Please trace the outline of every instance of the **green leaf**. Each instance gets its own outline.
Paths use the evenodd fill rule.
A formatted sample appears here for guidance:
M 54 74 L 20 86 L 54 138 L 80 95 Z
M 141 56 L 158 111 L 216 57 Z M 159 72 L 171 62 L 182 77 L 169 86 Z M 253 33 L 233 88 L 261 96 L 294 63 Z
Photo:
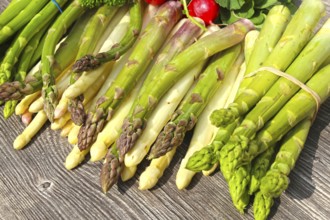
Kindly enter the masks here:
M 234 12 L 235 11 L 226 10 L 228 9 L 221 8 L 220 10 L 220 14 L 221 20 L 223 24 L 230 24 L 240 19 L 241 18 L 237 16 Z
M 251 18 L 254 14 L 255 12 L 253 6 L 253 2 L 250 0 L 248 2 L 247 0 L 241 9 L 235 11 L 235 15 L 236 13 L 239 17 L 246 18 Z
M 235 10 L 239 9 L 244 5 L 245 1 L 246 0 L 216 0 L 216 2 L 221 6 L 219 7 L 225 8 L 231 10 Z
M 257 3 L 255 0 L 255 8 L 262 9 L 268 8 L 274 5 L 279 3 L 279 1 L 277 0 L 269 0 L 265 1 L 261 1 Z
M 263 13 L 259 10 L 258 9 L 255 13 L 250 19 L 255 25 L 259 25 L 263 24 L 264 21 L 266 17 L 266 14 Z

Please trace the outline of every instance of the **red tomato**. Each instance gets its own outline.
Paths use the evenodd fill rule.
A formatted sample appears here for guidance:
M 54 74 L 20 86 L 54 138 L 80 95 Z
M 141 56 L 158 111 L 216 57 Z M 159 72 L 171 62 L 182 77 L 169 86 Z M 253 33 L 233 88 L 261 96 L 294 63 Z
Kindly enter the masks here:
M 159 5 L 163 4 L 166 0 L 145 0 L 148 4 L 155 5 Z
M 215 1 L 216 0 L 193 0 L 189 3 L 188 8 L 188 10 L 190 15 L 196 17 L 201 18 L 206 24 L 207 25 L 211 23 L 218 17 L 219 13 L 220 7 Z

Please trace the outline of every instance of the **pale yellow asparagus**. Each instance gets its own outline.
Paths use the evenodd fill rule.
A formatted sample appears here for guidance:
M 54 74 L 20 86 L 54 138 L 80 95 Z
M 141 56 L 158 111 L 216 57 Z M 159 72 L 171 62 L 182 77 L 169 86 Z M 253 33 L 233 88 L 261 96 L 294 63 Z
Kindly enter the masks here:
M 126 153 L 124 161 L 126 166 L 138 166 L 148 153 L 151 146 L 156 139 L 158 135 L 168 121 L 179 104 L 184 96 L 188 91 L 194 81 L 200 73 L 204 64 L 205 63 L 200 63 L 172 87 L 160 101 L 157 106 L 152 113 L 149 118 L 144 131 L 131 150 Z M 219 26 L 210 26 L 208 32 L 204 33 L 201 37 L 205 36 L 214 31 L 219 30 Z
M 121 180 L 124 182 L 130 179 L 135 175 L 137 168 L 137 166 L 128 167 L 124 166 L 123 167 L 123 168 L 121 172 Z
M 99 91 L 102 86 L 103 88 L 104 82 L 108 79 L 112 68 L 112 64 L 111 63 L 102 64 L 104 65 L 104 70 L 100 76 L 99 76 L 98 80 L 83 93 L 84 98 L 83 103 L 84 106 L 93 99 Z M 69 100 L 66 96 L 62 96 L 55 110 L 54 115 L 54 119 L 59 119 L 68 112 L 68 104 Z
M 151 160 L 150 164 L 140 176 L 139 181 L 139 189 L 142 190 L 147 190 L 153 188 L 157 183 L 161 176 L 162 177 L 165 170 L 169 165 L 173 158 L 175 154 L 177 147 L 175 147 L 170 151 L 168 152 L 164 155 L 158 158 Z
M 63 137 L 67 137 L 70 132 L 74 126 L 74 124 L 70 119 L 63 127 L 60 133 L 60 136 Z
M 179 170 L 176 175 L 176 185 L 179 190 L 183 189 L 187 187 L 190 183 L 193 177 L 197 173 L 190 170 L 186 169 L 186 165 L 191 155 L 195 152 L 199 150 L 211 142 L 217 132 L 217 128 L 209 122 L 209 117 L 213 110 L 218 108 L 222 106 L 225 107 L 228 102 L 229 97 L 233 87 L 233 84 L 237 81 L 239 73 L 242 72 L 240 69 L 244 60 L 244 56 L 242 54 L 235 63 L 234 67 L 228 75 L 224 80 L 222 85 L 211 100 L 202 113 L 199 118 L 199 122 L 202 122 L 196 124 L 193 135 L 186 153 L 180 164 Z
M 43 126 L 47 121 L 47 118 L 46 113 L 42 110 L 37 113 L 37 114 L 30 123 L 19 136 L 17 136 L 13 144 L 14 149 L 19 150 L 25 147 L 37 133 Z
M 69 112 L 68 112 L 63 115 L 63 116 L 59 118 L 54 120 L 51 124 L 51 129 L 53 130 L 57 130 L 61 129 L 65 126 L 67 122 L 71 120 L 71 116 Z
M 72 145 L 76 145 L 78 142 L 78 136 L 79 130 L 81 126 L 77 125 L 73 125 L 75 126 L 73 127 L 68 135 L 68 142 Z
M 39 91 L 32 94 L 25 96 L 17 105 L 15 109 L 15 114 L 17 115 L 21 115 L 25 113 L 29 108 L 32 103 L 41 96 L 41 92 Z

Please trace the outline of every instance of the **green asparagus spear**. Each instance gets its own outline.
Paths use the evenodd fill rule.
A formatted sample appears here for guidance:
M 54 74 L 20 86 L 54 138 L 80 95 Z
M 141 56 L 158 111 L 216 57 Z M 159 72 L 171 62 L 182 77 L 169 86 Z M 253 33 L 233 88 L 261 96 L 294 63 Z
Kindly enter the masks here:
M 126 34 L 120 42 L 114 46 L 107 52 L 100 53 L 94 56 L 92 55 L 87 55 L 74 63 L 73 68 L 73 72 L 77 72 L 77 73 L 94 69 L 101 65 L 101 64 L 109 61 L 118 59 L 133 46 L 139 35 L 142 27 L 142 0 L 134 0 L 134 4 L 131 6 L 129 11 L 130 15 L 130 23 L 129 28 Z
M 307 138 L 310 129 L 312 124 L 311 116 L 306 116 L 308 117 L 295 126 L 295 128 L 286 135 L 283 141 L 279 151 L 276 156 L 275 160 L 266 174 L 261 180 L 260 187 L 260 191 L 256 195 L 254 201 L 254 213 L 255 219 L 266 219 L 270 212 L 270 210 L 273 204 L 273 198 L 279 197 L 287 188 L 289 184 L 289 180 L 288 176 L 293 168 L 303 148 Z
M 48 119 L 52 122 L 54 118 L 54 112 L 58 99 L 57 89 L 55 85 L 55 76 L 53 66 L 57 65 L 54 55 L 56 46 L 69 27 L 85 12 L 85 8 L 82 7 L 79 3 L 79 1 L 75 0 L 67 7 L 64 11 L 56 20 L 49 30 L 46 38 L 42 53 L 41 62 L 42 60 L 42 67 L 41 65 L 43 83 L 42 92 L 42 96 L 44 100 L 44 111 L 46 112 Z
M 260 182 L 260 180 L 264 177 L 270 166 L 274 156 L 276 147 L 272 146 L 256 157 L 252 162 L 251 173 L 250 171 L 251 177 L 251 181 L 249 185 L 249 194 L 252 195 L 259 190 Z
M 96 48 L 97 43 L 102 36 L 108 25 L 119 8 L 106 5 L 104 5 L 97 10 L 87 25 L 83 35 L 81 39 L 81 45 L 78 52 L 76 60 L 80 59 L 82 57 L 87 54 L 93 53 Z M 69 99 L 68 110 L 71 114 L 71 118 L 73 122 L 77 125 L 81 125 L 85 119 L 85 111 L 83 103 L 83 95 L 82 95 L 70 100 Z M 80 77 L 81 73 L 71 72 L 70 83 L 71 84 L 75 83 L 78 78 Z M 98 29 L 98 31 L 94 30 Z
M 139 38 L 137 43 L 132 52 L 127 62 L 112 84 L 111 84 L 104 97 L 101 97 L 99 103 L 94 111 L 89 112 L 84 125 L 80 129 L 78 137 L 78 145 L 79 149 L 83 150 L 89 147 L 95 140 L 98 134 L 104 126 L 106 120 L 109 120 L 117 107 L 126 96 L 130 92 L 141 77 L 151 61 L 166 39 L 166 37 L 182 15 L 180 2 L 169 1 L 162 5 L 155 16 L 150 22 Z
M 70 65 L 74 60 L 78 50 L 79 46 L 79 40 L 83 32 L 87 22 L 90 18 L 90 16 L 84 16 L 80 18 L 69 33 L 67 37 L 60 45 L 55 54 L 55 59 L 57 63 L 53 70 L 56 77 Z M 34 75 L 28 74 L 24 82 L 17 81 L 11 82 L 7 82 L 1 85 L 0 86 L 0 100 L 8 101 L 9 100 L 20 100 L 26 96 L 35 92 L 39 91 L 42 87 L 42 78 L 40 72 L 36 72 Z
M 313 30 L 324 13 L 325 7 L 321 0 L 304 0 L 287 27 L 281 38 L 273 50 L 263 64 L 263 66 L 270 66 L 283 71 L 288 67 L 310 39 L 313 34 Z M 227 109 L 220 109 L 213 112 L 211 116 L 212 123 L 217 126 L 223 126 L 231 122 L 236 118 L 245 114 L 259 101 L 279 77 L 276 75 L 267 71 L 261 71 L 255 75 L 253 81 L 247 87 L 235 100 Z
M 225 177 L 230 177 L 233 171 L 238 167 L 244 164 L 250 163 L 255 157 L 266 150 L 277 142 L 293 127 L 298 123 L 309 115 L 314 113 L 316 110 L 318 105 L 314 97 L 311 93 L 302 89 L 292 97 L 280 111 L 275 115 L 273 119 L 266 124 L 263 129 L 259 131 L 255 139 L 252 142 L 241 136 L 233 136 L 237 138 L 240 137 L 246 140 L 240 144 L 236 145 L 234 150 L 223 147 L 220 153 L 220 157 L 221 169 Z M 330 65 L 327 66 L 318 71 L 307 83 L 306 85 L 316 93 L 320 98 L 320 104 L 324 102 L 330 95 L 330 79 L 328 73 L 330 69 Z
M 239 212 L 243 214 L 246 207 L 249 203 L 249 199 L 250 197 L 248 193 L 248 186 L 250 182 L 251 177 L 250 174 L 251 166 L 252 165 L 248 164 L 237 168 L 228 182 L 229 190 L 229 191 L 234 205 Z
M 261 178 L 260 191 L 265 195 L 270 196 L 275 198 L 279 197 L 282 193 L 287 187 L 289 183 L 288 175 L 294 167 L 297 160 L 303 148 L 307 138 L 312 122 L 311 116 L 307 118 L 299 123 L 291 132 L 287 134 L 273 163 L 272 164 L 270 169 L 262 179 Z M 279 177 L 279 179 L 275 179 Z
M 59 12 L 56 6 L 50 1 L 37 15 L 35 15 L 32 19 L 26 26 L 19 35 L 11 47 L 7 52 L 1 65 L 0 70 L 0 84 L 4 83 L 12 77 L 12 69 L 22 51 L 33 36 L 45 27 L 57 14 Z M 61 6 L 65 4 L 67 0 L 63 0 L 58 2 Z M 39 1 L 34 1 L 37 2 Z
M 21 56 L 20 56 L 17 68 L 17 72 L 15 75 L 15 80 L 18 81 L 22 82 L 26 77 L 28 71 L 32 68 L 34 64 L 32 63 L 31 62 L 32 57 L 34 53 L 33 53 L 40 41 L 40 40 L 44 35 L 48 27 L 47 24 L 43 29 L 36 34 L 30 41 L 25 48 Z M 10 100 L 5 103 L 5 106 L 3 110 L 4 116 L 5 118 L 9 118 L 14 112 L 16 106 L 18 102 L 18 100 Z
M 46 7 L 51 4 L 56 8 L 53 3 L 46 0 L 33 0 L 35 1 L 30 1 L 30 3 L 24 8 L 20 11 L 18 15 L 17 15 L 1 28 L 0 33 L 0 44 L 4 43 L 5 42 L 12 36 L 29 23 L 31 22 L 29 21 L 34 19 L 32 18 L 36 18 L 36 15 L 41 12 L 46 8 L 43 7 Z M 49 13 L 47 18 L 43 17 L 43 20 L 46 21 L 52 18 L 54 16 L 50 13 Z M 42 27 L 38 26 L 33 26 L 35 27 L 30 27 L 27 29 L 32 28 L 32 31 L 36 31 L 34 30 Z M 61 5 L 62 5 L 60 1 L 59 3 Z M 58 13 L 58 8 L 57 11 Z
M 273 197 L 270 197 L 265 195 L 259 191 L 255 194 L 253 205 L 254 219 L 257 220 L 266 220 L 270 212 L 270 210 L 274 203 L 274 201 Z
M 249 74 L 257 69 L 262 66 L 265 61 L 274 48 L 281 37 L 287 25 L 291 18 L 290 12 L 288 8 L 282 5 L 275 6 L 269 11 L 260 31 L 260 33 L 257 39 L 254 47 L 252 51 L 246 67 L 245 75 Z M 247 87 L 254 77 L 246 77 L 241 82 L 237 96 Z
M 31 1 L 29 0 L 18 0 L 14 1 L 11 1 L 9 5 L 1 12 L 0 17 L 0 29 L 7 24 L 19 14 Z
M 215 136 L 211 144 L 194 153 L 189 159 L 186 166 L 187 169 L 197 172 L 204 170 L 208 170 L 212 168 L 214 164 L 218 162 L 220 157 L 220 151 L 221 149 L 230 138 L 231 135 L 234 130 L 239 124 L 240 120 L 238 119 L 232 123 L 228 125 L 225 127 L 220 127 Z
M 151 159 L 160 157 L 181 144 L 185 136 L 185 133 L 193 128 L 198 119 L 198 117 L 208 103 L 210 99 L 221 85 L 223 79 L 227 76 L 236 60 L 242 52 L 242 44 L 237 44 L 215 58 L 208 66 L 205 71 L 201 74 L 197 83 L 191 92 L 184 100 L 179 108 L 173 115 L 171 120 L 165 126 L 162 132 L 158 136 L 156 141 L 151 150 L 149 157 Z
M 261 129 L 265 123 L 271 119 L 292 96 L 301 88 L 288 79 L 283 77 L 278 79 L 252 110 L 247 114 L 239 127 L 234 131 L 234 135 L 243 135 L 249 138 L 253 137 L 257 131 Z M 292 76 L 301 82 L 304 83 L 315 73 L 330 54 L 330 34 L 329 30 L 330 26 L 330 18 L 321 28 L 305 47 L 303 50 L 288 68 L 286 73 Z

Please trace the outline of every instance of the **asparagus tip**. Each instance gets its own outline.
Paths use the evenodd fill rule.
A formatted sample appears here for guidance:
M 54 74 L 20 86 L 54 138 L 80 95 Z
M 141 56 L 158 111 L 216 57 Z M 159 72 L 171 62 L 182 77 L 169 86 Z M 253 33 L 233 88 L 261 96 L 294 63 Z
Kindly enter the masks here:
M 219 109 L 212 112 L 210 116 L 210 120 L 213 125 L 217 127 L 224 127 L 234 122 L 238 117 L 237 113 L 230 108 L 225 109 L 224 107 L 223 109 Z
M 104 162 L 104 163 L 101 169 L 100 180 L 101 187 L 103 192 L 106 193 L 108 192 L 113 185 L 117 182 L 121 171 L 122 165 L 122 164 L 116 156 L 112 154 L 111 150 L 109 150 Z
M 86 55 L 75 62 L 72 68 L 72 71 L 76 73 L 80 73 L 82 72 L 91 70 L 95 69 L 101 65 L 100 61 L 95 57 L 92 55 Z

